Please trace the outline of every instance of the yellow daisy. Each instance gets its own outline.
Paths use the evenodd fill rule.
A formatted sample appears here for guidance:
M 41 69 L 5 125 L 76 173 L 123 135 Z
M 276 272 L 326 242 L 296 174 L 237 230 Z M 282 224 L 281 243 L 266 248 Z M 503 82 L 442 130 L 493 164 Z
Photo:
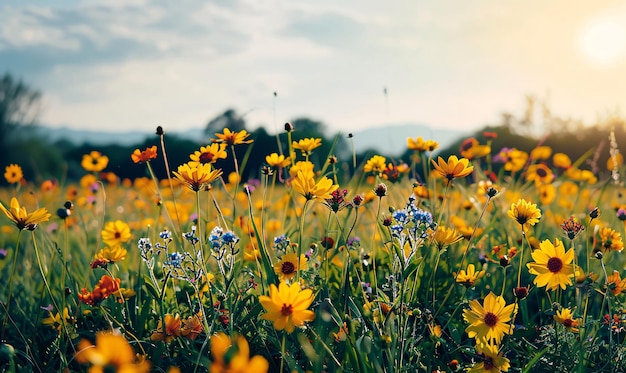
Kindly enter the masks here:
M 508 216 L 519 223 L 522 227 L 523 231 L 527 231 L 530 226 L 534 226 L 539 220 L 541 217 L 541 211 L 537 207 L 537 205 L 520 198 L 518 201 L 512 204 L 510 209 L 508 212 Z
M 574 250 L 570 249 L 566 253 L 562 242 L 556 238 L 553 244 L 550 240 L 545 240 L 540 243 L 540 248 L 530 253 L 535 261 L 527 264 L 530 273 L 537 276 L 534 280 L 534 284 L 541 287 L 546 286 L 548 290 L 555 290 L 559 287 L 565 289 L 568 285 L 572 285 L 572 280 L 575 274 L 572 262 L 574 258 Z
M 507 358 L 503 357 L 503 354 L 498 352 L 498 345 L 488 344 L 477 344 L 476 351 L 480 356 L 480 361 L 471 368 L 467 369 L 467 373 L 496 373 L 509 371 L 510 366 L 510 362 Z
M 40 223 L 48 221 L 51 215 L 45 208 L 40 208 L 31 213 L 27 212 L 25 207 L 21 206 L 16 198 L 14 196 L 11 200 L 9 209 L 5 208 L 1 202 L 0 204 L 0 208 L 9 219 L 13 221 L 19 230 L 25 229 L 34 230 L 37 226 Z
M 507 305 L 503 297 L 497 296 L 491 291 L 484 299 L 484 306 L 480 304 L 476 299 L 469 302 L 470 310 L 464 310 L 463 315 L 464 320 L 470 324 L 465 330 L 470 338 L 476 338 L 477 344 L 494 342 L 498 345 L 505 334 L 511 334 L 514 328 L 510 323 L 516 311 L 516 304 Z
M 456 282 L 461 284 L 468 288 L 474 286 L 477 280 L 484 276 L 485 272 L 484 270 L 476 272 L 474 264 L 469 264 L 466 271 L 462 269 L 459 272 L 456 278 Z
M 311 321 L 315 319 L 315 313 L 308 309 L 313 301 L 314 297 L 311 289 L 307 289 L 301 290 L 299 282 L 288 285 L 282 281 L 277 288 L 274 284 L 270 284 L 270 296 L 259 296 L 260 302 L 267 312 L 261 316 L 261 318 L 272 321 L 276 330 L 284 330 L 288 333 L 292 333 L 296 327 L 303 327 L 306 321 Z
M 438 157 L 437 163 L 433 160 L 431 161 L 434 168 L 435 173 L 438 174 L 446 179 L 448 184 L 452 182 L 456 178 L 460 178 L 465 177 L 469 175 L 473 172 L 474 167 L 469 165 L 469 160 L 464 158 L 458 159 L 457 155 L 451 155 L 446 162 L 442 157 Z
M 11 164 L 7 166 L 6 165 L 4 176 L 6 180 L 9 184 L 13 184 L 21 182 L 23 178 L 23 173 L 22 169 L 19 165 L 15 164 Z

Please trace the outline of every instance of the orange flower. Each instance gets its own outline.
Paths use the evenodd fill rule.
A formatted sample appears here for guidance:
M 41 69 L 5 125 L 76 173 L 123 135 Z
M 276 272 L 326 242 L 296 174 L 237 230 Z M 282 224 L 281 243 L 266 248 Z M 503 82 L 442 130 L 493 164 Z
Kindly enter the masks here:
M 133 153 L 131 155 L 131 159 L 132 159 L 134 163 L 143 163 L 148 162 L 152 159 L 156 159 L 157 155 L 157 149 L 156 145 L 151 147 L 147 148 L 143 151 L 139 149 L 135 149 Z
M 191 340 L 195 340 L 203 330 L 202 321 L 202 313 L 195 314 L 197 315 L 190 316 L 186 319 L 182 321 L 182 327 L 181 332 L 182 336 Z
M 115 292 L 119 291 L 120 278 L 116 279 L 112 277 L 107 275 L 103 275 L 98 283 L 94 288 L 92 292 L 87 291 L 84 287 L 78 295 L 78 298 L 83 302 L 91 306 L 97 306 L 105 299 Z
M 165 332 L 163 332 L 162 320 L 160 320 L 156 330 L 151 335 L 150 339 L 154 341 L 164 341 L 168 343 L 176 337 L 181 336 L 181 322 L 179 314 L 173 316 L 169 313 L 165 315 Z
M 608 288 L 614 296 L 616 296 L 623 292 L 626 292 L 626 279 L 621 279 L 619 271 L 614 270 L 612 274 L 608 276 L 607 280 Z

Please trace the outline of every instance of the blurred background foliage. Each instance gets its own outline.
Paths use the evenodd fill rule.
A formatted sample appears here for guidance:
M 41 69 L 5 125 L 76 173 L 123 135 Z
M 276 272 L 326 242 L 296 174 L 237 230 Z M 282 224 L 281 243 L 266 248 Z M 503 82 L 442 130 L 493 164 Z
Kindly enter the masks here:
M 161 145 L 159 136 L 147 134 L 144 141 L 131 145 L 84 143 L 78 144 L 67 140 L 51 141 L 42 136 L 38 136 L 34 131 L 41 108 L 42 93 L 21 80 L 7 73 L 0 79 L 0 157 L 4 166 L 15 162 L 23 168 L 25 180 L 39 182 L 52 178 L 61 178 L 60 182 L 78 180 L 85 173 L 80 164 L 83 155 L 95 149 L 108 156 L 110 161 L 105 171 L 114 173 L 119 177 L 132 179 L 146 175 L 146 168 L 133 164 L 129 155 L 135 150 L 157 145 L 161 159 Z M 486 143 L 485 131 L 495 133 L 498 137 L 492 141 L 492 151 L 496 153 L 513 143 L 517 149 L 529 152 L 538 145 L 550 146 L 556 152 L 567 153 L 574 162 L 592 149 L 595 153 L 583 161 L 580 167 L 601 173 L 608 172 L 605 165 L 609 157 L 609 135 L 613 129 L 619 147 L 626 138 L 626 123 L 620 116 L 610 116 L 591 124 L 553 115 L 547 103 L 528 95 L 525 107 L 520 113 L 504 112 L 499 123 L 486 125 L 468 137 L 475 137 L 482 145 Z M 302 117 L 291 120 L 293 127 L 292 140 L 314 137 L 322 139 L 322 147 L 317 149 L 311 160 L 319 166 L 329 153 L 336 155 L 339 161 L 338 170 L 347 180 L 355 169 L 350 141 L 358 142 L 358 138 L 349 139 L 347 133 L 336 132 L 328 125 L 314 119 Z M 235 131 L 250 130 L 244 114 L 237 113 L 235 109 L 227 108 L 224 112 L 208 120 L 204 128 L 204 136 L 194 141 L 168 134 L 165 124 L 165 144 L 169 162 L 172 167 L 187 162 L 190 155 L 201 146 L 209 144 L 211 139 L 225 128 Z M 259 178 L 266 154 L 287 152 L 287 136 L 283 131 L 278 136 L 269 133 L 262 125 L 250 132 L 253 144 L 236 146 L 237 155 L 240 159 L 249 152 L 241 179 Z M 374 154 L 386 156 L 388 161 L 395 164 L 410 163 L 413 151 L 407 149 L 400 157 L 391 157 L 372 149 L 355 155 L 357 168 Z M 459 154 L 460 145 L 467 137 L 462 137 L 448 147 L 437 149 L 432 155 L 446 157 L 451 154 Z M 226 175 L 234 170 L 231 153 L 227 159 L 218 161 L 216 166 L 223 169 Z M 152 166 L 158 178 L 166 178 L 165 162 L 155 161 Z M 406 138 L 423 136 L 419 133 L 407 133 Z M 498 171 L 498 164 L 494 164 L 494 172 Z M 397 146 L 407 147 L 405 143 Z

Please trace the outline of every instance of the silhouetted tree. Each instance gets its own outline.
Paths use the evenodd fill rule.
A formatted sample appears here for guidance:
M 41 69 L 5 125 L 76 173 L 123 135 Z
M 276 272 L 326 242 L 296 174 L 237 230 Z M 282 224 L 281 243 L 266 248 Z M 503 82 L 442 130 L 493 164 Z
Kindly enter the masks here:
M 208 122 L 206 126 L 204 131 L 206 135 L 213 136 L 215 133 L 223 131 L 224 127 L 236 132 L 246 129 L 246 123 L 244 118 L 240 115 L 233 109 L 229 108 L 219 115 L 213 119 Z
M 20 126 L 33 124 L 39 113 L 41 93 L 28 85 L 19 79 L 16 80 L 11 74 L 7 73 L 0 79 L 0 155 L 4 157 L 7 153 L 7 147 L 9 139 Z

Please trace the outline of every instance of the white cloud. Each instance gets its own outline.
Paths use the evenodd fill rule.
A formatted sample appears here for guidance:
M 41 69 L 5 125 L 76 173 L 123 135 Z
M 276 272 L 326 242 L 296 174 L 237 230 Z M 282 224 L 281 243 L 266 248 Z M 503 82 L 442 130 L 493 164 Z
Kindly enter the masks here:
M 181 127 L 201 125 L 231 105 L 244 114 L 251 125 L 270 124 L 305 115 L 320 119 L 341 130 L 392 122 L 418 122 L 447 127 L 480 126 L 497 120 L 500 111 L 521 109 L 524 95 L 550 93 L 556 110 L 592 120 L 599 111 L 626 105 L 626 66 L 621 64 L 603 72 L 583 64 L 576 50 L 576 34 L 586 18 L 602 11 L 601 5 L 560 0 L 549 4 L 536 0 L 506 2 L 479 0 L 468 3 L 451 2 L 349 1 L 284 2 L 279 0 L 211 2 L 188 0 L 179 2 L 136 0 L 86 0 L 77 5 L 0 7 L 0 58 L 28 82 L 42 90 L 47 102 L 42 118 L 43 122 L 116 129 L 141 128 L 151 131 L 156 123 Z M 389 88 L 387 103 L 381 89 L 385 86 Z

